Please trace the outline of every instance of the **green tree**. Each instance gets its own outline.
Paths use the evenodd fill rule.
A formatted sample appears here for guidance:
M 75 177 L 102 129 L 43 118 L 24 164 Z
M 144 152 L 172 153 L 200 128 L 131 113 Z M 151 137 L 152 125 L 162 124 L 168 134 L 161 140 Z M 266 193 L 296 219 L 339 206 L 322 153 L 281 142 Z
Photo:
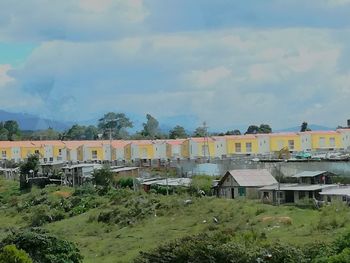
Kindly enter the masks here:
M 37 174 L 37 173 L 39 169 L 40 164 L 39 160 L 39 156 L 35 154 L 31 154 L 33 155 L 28 156 L 27 160 L 20 165 L 20 173 L 24 175 L 29 175 L 31 172 L 32 170 L 32 173 Z
M 2 127 L 2 129 L 0 126 L 0 141 L 4 141 L 8 140 L 9 134 L 10 133 L 6 130 L 8 129 L 6 129 Z
M 111 187 L 114 182 L 114 178 L 113 174 L 108 166 L 106 166 L 99 169 L 95 169 L 93 172 L 93 182 L 97 187 L 98 192 L 101 196 L 109 192 L 108 191 L 112 188 Z
M 236 129 L 234 130 L 230 130 L 225 133 L 225 135 L 241 135 L 241 134 L 240 130 Z
M 308 123 L 307 122 L 303 122 L 301 126 L 300 132 L 310 131 L 312 130 L 308 127 Z
M 159 136 L 159 123 L 152 115 L 148 114 L 146 116 L 147 122 L 145 123 L 143 123 L 143 127 L 144 127 L 142 132 L 143 136 L 147 137 L 151 139 L 155 139 L 158 134 Z
M 265 134 L 271 133 L 272 131 L 272 127 L 271 129 L 270 125 L 266 124 L 261 124 L 259 128 L 258 133 Z
M 20 231 L 10 235 L 1 242 L 3 246 L 14 244 L 18 248 L 23 250 L 27 252 L 33 260 L 34 262 L 47 263 L 81 263 L 83 258 L 75 244 L 65 240 L 60 239 L 54 236 L 47 234 L 44 230 L 36 228 L 31 228 L 33 229 Z
M 194 137 L 205 137 L 207 134 L 206 129 L 203 127 L 200 127 L 196 128 L 193 134 Z
M 86 127 L 85 131 L 84 135 L 85 133 L 85 139 L 90 140 L 96 140 L 98 137 L 98 128 L 95 126 L 91 125 L 87 127 Z
M 259 127 L 255 125 L 250 125 L 245 133 L 246 134 L 257 134 L 259 131 Z
M 169 138 L 172 139 L 183 138 L 187 138 L 188 136 L 185 130 L 182 126 L 176 125 L 178 126 L 176 126 L 171 130 L 170 130 L 169 134 Z
M 8 139 L 10 140 L 14 140 L 19 137 L 20 137 L 20 131 L 19 126 L 17 122 L 13 120 L 9 120 L 4 123 L 4 127 L 8 132 Z
M 105 138 L 109 138 L 109 131 L 112 131 L 112 136 L 117 138 L 121 138 L 121 136 L 125 136 L 126 129 L 128 128 L 132 128 L 133 124 L 127 116 L 123 113 L 118 113 L 110 112 L 106 114 L 100 119 L 99 118 L 98 128 L 102 130 L 103 130 Z
M 0 252 L 0 263 L 32 263 L 32 261 L 28 254 L 23 250 L 19 249 L 14 245 L 7 245 L 3 247 Z
M 77 124 L 74 124 L 65 134 L 65 139 L 72 140 L 78 140 L 85 139 L 85 126 L 81 126 Z
M 49 127 L 47 130 L 39 131 L 33 133 L 32 135 L 32 139 L 37 140 L 58 140 L 60 137 L 60 133 L 54 130 L 53 128 Z

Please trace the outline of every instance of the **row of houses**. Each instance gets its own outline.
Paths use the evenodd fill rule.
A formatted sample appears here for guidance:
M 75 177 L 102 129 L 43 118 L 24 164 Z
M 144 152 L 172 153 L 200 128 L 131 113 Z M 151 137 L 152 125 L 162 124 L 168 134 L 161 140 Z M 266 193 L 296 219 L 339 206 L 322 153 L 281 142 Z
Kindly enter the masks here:
M 0 159 L 5 160 L 13 160 L 17 161 L 24 160 L 29 154 L 38 154 L 43 162 L 68 161 L 76 162 L 81 161 L 110 161 L 115 160 L 128 162 L 138 160 L 149 162 L 150 160 L 183 159 L 212 158 L 222 158 L 243 155 L 265 155 L 278 152 L 282 149 L 287 149 L 291 152 L 320 151 L 346 150 L 350 148 L 350 129 L 339 129 L 335 131 L 323 131 L 279 133 L 247 135 L 216 136 L 204 138 L 194 138 L 171 140 L 114 140 L 110 142 L 106 140 L 90 141 L 0 141 Z

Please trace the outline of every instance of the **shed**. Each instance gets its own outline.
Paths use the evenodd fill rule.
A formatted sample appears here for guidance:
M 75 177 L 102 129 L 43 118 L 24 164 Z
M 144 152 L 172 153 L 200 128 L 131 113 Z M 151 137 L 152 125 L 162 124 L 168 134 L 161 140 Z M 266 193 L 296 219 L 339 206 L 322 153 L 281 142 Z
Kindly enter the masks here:
M 330 184 L 333 182 L 332 181 L 331 177 L 336 175 L 332 173 L 327 171 L 304 171 L 291 176 L 299 179 L 299 183 L 304 184 Z
M 258 191 L 260 187 L 276 184 L 277 182 L 275 178 L 271 174 L 268 170 L 264 169 L 245 169 L 243 170 L 235 170 L 227 171 L 226 173 L 219 182 L 217 186 L 217 196 L 220 197 L 229 198 L 246 197 L 252 199 L 256 199 L 260 196 Z
M 350 186 L 339 186 L 331 188 L 330 188 L 323 190 L 320 194 L 324 201 L 331 202 L 335 202 L 339 201 L 346 202 L 348 205 L 350 202 Z

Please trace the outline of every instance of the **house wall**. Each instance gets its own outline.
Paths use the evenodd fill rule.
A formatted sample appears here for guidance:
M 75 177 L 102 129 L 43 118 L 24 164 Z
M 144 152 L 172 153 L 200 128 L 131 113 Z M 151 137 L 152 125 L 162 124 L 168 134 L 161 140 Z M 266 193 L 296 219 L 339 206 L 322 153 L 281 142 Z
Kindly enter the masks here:
M 301 151 L 311 151 L 312 149 L 312 141 L 311 134 L 307 133 L 300 133 L 299 136 L 300 136 L 301 144 Z
M 17 162 L 21 160 L 21 151 L 20 147 L 12 147 L 10 153 L 12 155 L 9 157 Z
M 244 138 L 242 135 L 242 138 L 227 138 L 226 145 L 227 143 L 227 153 L 228 155 L 241 154 L 256 154 L 259 152 L 258 147 L 258 139 L 256 138 L 250 138 L 252 139 Z M 236 151 L 236 143 L 240 143 L 241 147 L 241 151 L 240 152 Z M 247 150 L 247 143 L 251 143 L 252 147 L 252 150 L 250 151 Z
M 258 135 L 257 137 L 258 143 L 258 153 L 261 154 L 269 154 L 270 152 L 270 138 L 267 136 L 262 135 Z
M 44 147 L 21 147 L 21 159 L 23 160 L 27 158 L 29 156 L 27 155 L 35 154 L 35 151 L 38 151 L 39 153 L 40 158 L 42 158 L 43 157 L 45 153 L 44 152 Z
M 215 146 L 214 141 L 210 140 L 207 143 L 203 141 L 204 142 L 195 142 L 197 141 L 190 140 L 190 153 L 191 158 L 200 158 L 205 156 L 208 157 L 215 157 Z M 209 152 L 207 151 L 204 153 L 203 149 L 207 144 Z
M 157 142 L 153 144 L 154 152 L 154 158 L 157 159 L 166 159 L 167 157 L 167 144 L 165 142 L 161 142 L 159 143 Z
M 339 132 L 341 136 L 341 140 L 342 148 L 347 149 L 349 150 L 350 148 L 350 129 L 343 129 L 339 130 Z
M 191 154 L 190 144 L 189 140 L 186 140 L 182 143 L 181 148 L 181 155 L 185 158 L 190 158 Z
M 311 135 L 312 141 L 312 150 L 317 150 L 328 149 L 332 148 L 335 149 L 339 149 L 343 148 L 342 145 L 341 141 L 341 137 L 340 133 L 330 133 L 332 134 L 324 133 L 317 133 L 313 132 Z M 335 139 L 335 146 L 332 146 L 330 143 L 330 139 L 333 138 Z M 324 145 L 321 145 L 320 142 L 321 141 L 320 138 L 324 138 Z
M 12 155 L 12 148 L 8 147 L 0 147 L 0 159 L 2 160 L 6 159 L 7 160 L 11 160 L 13 158 Z M 2 152 L 6 153 L 5 154 L 3 157 Z
M 300 138 L 298 135 L 292 136 L 275 136 L 275 135 L 270 137 L 270 150 L 271 152 L 275 152 L 279 151 L 285 147 L 288 147 L 290 151 L 300 151 L 301 149 L 301 143 Z M 293 141 L 294 143 L 294 148 L 291 148 L 289 144 L 289 141 Z
M 217 139 L 214 141 L 215 149 L 215 157 L 220 158 L 222 158 L 222 156 L 227 155 L 227 149 L 226 140 L 224 139 Z

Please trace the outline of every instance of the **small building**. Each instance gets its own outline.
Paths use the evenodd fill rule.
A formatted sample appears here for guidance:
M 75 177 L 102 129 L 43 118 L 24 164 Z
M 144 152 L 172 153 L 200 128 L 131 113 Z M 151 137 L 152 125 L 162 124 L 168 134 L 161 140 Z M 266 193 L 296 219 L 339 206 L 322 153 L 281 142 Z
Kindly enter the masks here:
M 63 167 L 62 169 L 64 173 L 64 180 L 65 184 L 72 186 L 82 185 L 85 181 L 92 179 L 92 174 L 95 169 L 101 169 L 102 165 L 100 164 L 91 163 L 87 164 L 77 164 Z
M 128 177 L 139 177 L 139 167 L 114 167 L 116 168 L 110 167 L 112 168 L 111 171 L 113 174 L 115 178 Z
M 325 184 L 277 184 L 272 185 L 263 187 L 259 189 L 261 199 L 266 203 L 295 203 L 301 200 L 306 198 L 310 199 L 314 199 L 321 200 L 320 192 L 326 189 L 335 187 L 337 185 Z
M 150 190 L 152 185 L 153 186 L 172 187 L 172 188 L 181 187 L 189 187 L 191 184 L 192 180 L 189 178 L 151 178 L 153 179 L 149 179 L 139 180 L 145 192 L 151 191 Z
M 259 188 L 265 186 L 272 185 L 277 183 L 276 179 L 274 178 L 268 170 L 264 169 L 245 169 L 243 170 L 232 170 L 227 172 L 218 183 L 216 191 L 218 197 L 230 198 L 231 199 L 242 197 L 246 197 L 252 199 L 259 199 Z
M 323 190 L 320 194 L 323 200 L 323 201 L 330 202 L 344 202 L 348 204 L 350 204 L 350 186 L 338 186 L 336 187 L 330 188 Z
M 300 173 L 298 173 L 296 174 L 291 177 L 296 178 L 298 179 L 300 184 L 331 184 L 332 182 L 332 177 L 336 175 L 327 171 L 304 171 Z

